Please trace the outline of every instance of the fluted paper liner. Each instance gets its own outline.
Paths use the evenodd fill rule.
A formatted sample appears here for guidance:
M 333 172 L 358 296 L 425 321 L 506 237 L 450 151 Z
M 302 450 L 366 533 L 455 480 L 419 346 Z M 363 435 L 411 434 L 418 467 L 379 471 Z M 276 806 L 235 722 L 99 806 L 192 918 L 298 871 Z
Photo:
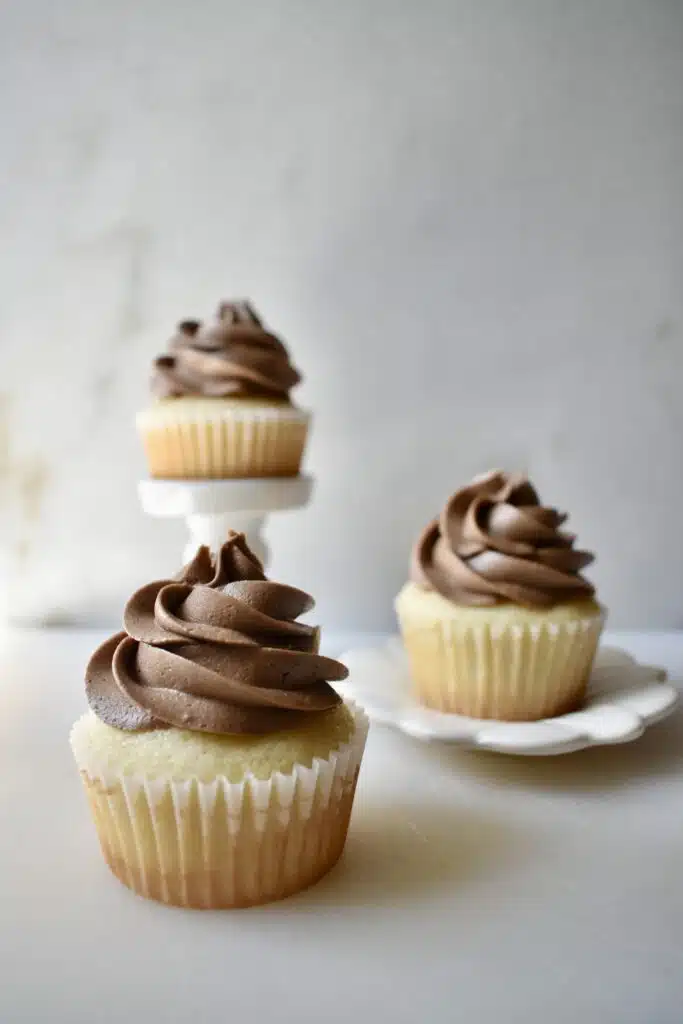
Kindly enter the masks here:
M 297 764 L 289 774 L 275 773 L 267 782 L 248 776 L 237 784 L 220 777 L 212 782 L 150 778 L 116 773 L 86 762 L 79 765 L 104 857 L 115 876 L 140 895 L 178 906 L 203 909 L 243 907 L 281 899 L 316 882 L 335 865 L 344 847 L 369 722 L 361 710 L 353 706 L 356 728 L 350 741 L 325 759 L 315 758 L 311 768 Z
M 401 628 L 409 660 L 414 691 L 419 702 L 436 710 L 484 719 L 531 721 L 569 712 L 581 704 L 605 619 L 599 615 L 557 624 L 509 624 L 504 627 L 461 625 L 454 619 L 436 621 L 431 625 L 412 623 L 408 614 L 401 619 Z
M 294 476 L 299 473 L 307 436 L 308 416 L 300 411 L 288 416 L 250 410 L 243 416 L 235 415 L 234 408 L 230 416 L 216 415 L 213 419 L 159 423 L 141 423 L 139 428 L 144 447 L 150 475 L 155 478 L 178 479 L 215 479 L 257 477 Z

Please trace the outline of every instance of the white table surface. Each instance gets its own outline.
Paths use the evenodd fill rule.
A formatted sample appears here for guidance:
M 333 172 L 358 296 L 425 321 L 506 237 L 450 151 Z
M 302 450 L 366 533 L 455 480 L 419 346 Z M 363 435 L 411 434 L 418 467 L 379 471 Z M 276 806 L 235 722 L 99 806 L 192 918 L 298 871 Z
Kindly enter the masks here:
M 175 1022 L 389 1022 L 501 1024 L 679 1024 L 683 1019 L 683 712 L 654 727 L 633 744 L 545 759 L 521 759 L 426 746 L 378 726 L 371 730 L 345 856 L 335 870 L 317 886 L 278 905 L 236 912 L 193 912 L 170 909 L 134 896 L 110 875 L 102 860 L 67 742 L 68 727 L 83 707 L 82 666 L 99 637 L 98 633 L 6 632 L 0 640 L 0 1022 L 171 1024 Z M 683 679 L 683 634 L 610 634 L 610 642 L 620 643 L 641 659 L 658 662 Z M 326 648 L 334 654 L 357 637 L 333 637 Z

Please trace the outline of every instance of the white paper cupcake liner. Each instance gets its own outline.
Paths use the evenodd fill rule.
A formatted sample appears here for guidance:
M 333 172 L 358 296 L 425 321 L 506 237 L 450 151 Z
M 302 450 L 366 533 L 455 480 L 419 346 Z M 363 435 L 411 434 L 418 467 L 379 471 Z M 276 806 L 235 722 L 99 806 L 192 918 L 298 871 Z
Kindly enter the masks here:
M 325 759 L 315 758 L 310 768 L 297 764 L 289 774 L 276 773 L 266 782 L 249 775 L 237 784 L 220 777 L 209 783 L 194 778 L 182 780 L 145 777 L 119 773 L 77 757 L 105 859 L 115 876 L 140 895 L 178 906 L 210 909 L 247 906 L 283 898 L 317 881 L 336 863 L 343 849 L 369 723 L 363 711 L 352 705 L 356 728 L 350 741 Z
M 415 694 L 420 703 L 437 710 L 484 719 L 515 720 L 534 720 L 570 711 L 579 704 L 586 686 L 604 622 L 602 615 L 571 620 L 563 623 L 524 624 L 506 623 L 504 627 L 462 625 L 454 619 L 415 624 L 407 614 L 400 623 L 410 664 Z
M 248 477 L 294 476 L 299 472 L 307 436 L 309 418 L 307 413 L 294 409 L 284 411 L 266 408 L 259 410 L 247 406 L 243 412 L 232 406 L 229 414 L 221 415 L 219 409 L 212 418 L 191 419 L 180 415 L 177 420 L 165 415 L 160 421 L 151 416 L 139 416 L 138 423 L 151 477 L 171 479 L 218 479 Z

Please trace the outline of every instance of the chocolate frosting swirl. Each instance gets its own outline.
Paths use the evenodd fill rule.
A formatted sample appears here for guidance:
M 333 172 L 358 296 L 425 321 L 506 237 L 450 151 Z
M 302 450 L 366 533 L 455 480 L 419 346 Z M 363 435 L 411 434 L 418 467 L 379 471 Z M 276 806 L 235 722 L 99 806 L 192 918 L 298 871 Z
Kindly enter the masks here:
M 411 577 L 413 581 L 437 592 L 460 605 L 487 606 L 510 602 L 533 608 L 546 608 L 563 601 L 593 596 L 594 588 L 579 572 L 594 560 L 591 553 L 574 549 L 575 536 L 560 529 L 567 516 L 552 508 L 542 506 L 534 488 L 524 476 L 492 471 L 454 494 L 439 517 L 426 527 L 414 548 L 411 563 Z
M 214 322 L 207 324 L 194 320 L 181 321 L 170 343 L 171 353 L 155 359 L 151 390 L 160 398 L 188 396 L 221 397 L 263 397 L 287 400 L 291 389 L 302 379 L 290 361 L 287 349 L 279 339 L 264 328 L 260 319 L 247 301 L 222 302 L 219 307 Z
M 342 700 L 327 681 L 345 679 L 348 670 L 340 662 L 318 655 L 318 628 L 294 621 L 315 604 L 310 596 L 297 589 L 266 580 L 261 563 L 249 549 L 243 534 L 232 533 L 214 560 L 205 546 L 175 579 L 150 583 L 134 593 L 124 611 L 125 630 L 108 639 L 93 655 L 86 669 L 86 692 L 89 706 L 103 722 L 120 729 L 134 731 L 173 726 L 197 731 L 226 734 L 265 733 L 290 728 L 310 714 L 323 712 L 338 705 Z

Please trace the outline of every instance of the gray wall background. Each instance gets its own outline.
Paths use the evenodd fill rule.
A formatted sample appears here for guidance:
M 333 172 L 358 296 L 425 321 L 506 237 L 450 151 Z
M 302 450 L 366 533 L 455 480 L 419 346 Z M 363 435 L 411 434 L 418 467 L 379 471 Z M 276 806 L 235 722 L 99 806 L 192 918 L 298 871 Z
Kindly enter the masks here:
M 53 2 L 28 0 L 0 5 L 0 427 L 0 589 L 13 619 L 56 623 L 118 621 L 123 600 L 136 583 L 174 570 L 184 533 L 182 525 L 145 520 L 134 488 L 143 468 L 132 417 L 145 398 L 148 366 L 179 318 L 208 313 L 220 297 L 247 294 L 288 342 L 307 379 L 298 397 L 317 411 L 307 466 L 320 477 L 315 502 L 305 513 L 271 519 L 273 574 L 317 595 L 321 622 L 332 627 L 388 628 L 412 537 L 458 484 L 493 464 L 529 469 L 547 502 L 568 508 L 580 539 L 599 553 L 594 576 L 618 626 L 683 626 L 682 460 L 683 416 L 683 4 L 674 0 L 421 0 L 329 0 Z

